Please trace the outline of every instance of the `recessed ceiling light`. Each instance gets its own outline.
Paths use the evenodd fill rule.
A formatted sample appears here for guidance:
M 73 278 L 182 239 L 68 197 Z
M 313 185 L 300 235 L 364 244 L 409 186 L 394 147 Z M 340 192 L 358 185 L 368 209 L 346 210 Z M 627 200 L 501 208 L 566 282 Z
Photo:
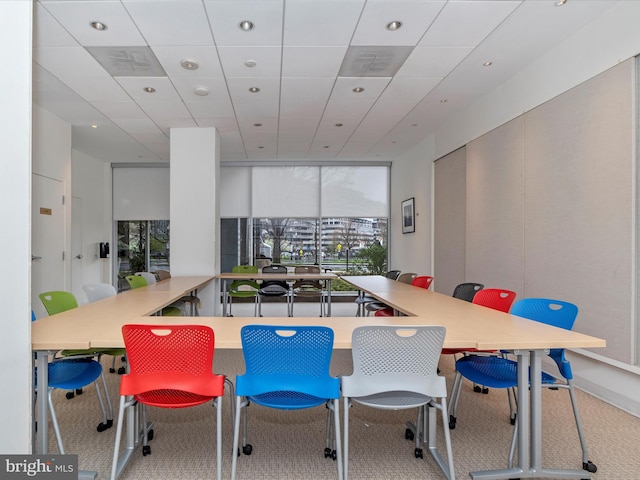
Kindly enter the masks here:
M 255 60 L 246 60 L 244 64 L 245 64 L 246 67 L 251 68 L 255 67 L 257 64 Z
M 362 87 L 357 87 L 353 89 L 353 92 L 358 93 L 360 93 L 364 91 L 364 88 Z
M 254 28 L 254 24 L 250 21 L 246 20 L 239 23 L 239 28 L 244 31 L 249 31 L 253 29 Z
M 209 90 L 206 87 L 200 86 L 194 88 L 194 93 L 199 96 L 206 96 L 209 94 Z
M 330 148 L 330 146 L 326 145 L 322 147 L 326 149 Z
M 403 25 L 401 21 L 396 21 L 398 20 L 390 22 L 386 25 L 386 29 L 392 31 L 394 31 L 400 29 L 402 26 Z
M 255 93 L 260 92 L 260 88 L 256 87 L 251 87 L 248 89 L 251 93 Z
M 555 2 L 555 6 L 561 6 L 565 4 L 566 4 L 567 0 L 558 0 Z
M 411 124 L 412 127 L 416 127 L 419 125 L 416 123 Z
M 258 127 L 260 127 L 264 124 L 260 123 L 254 123 L 253 126 Z
M 441 104 L 442 103 L 446 103 L 448 100 L 445 98 L 441 98 L 443 99 L 440 99 Z
M 93 125 L 92 123 L 91 128 L 96 129 L 98 128 L 98 125 L 94 124 Z
M 487 61 L 483 63 L 483 66 L 490 66 L 494 63 L 491 61 Z
M 337 127 L 341 127 L 344 125 L 341 123 L 337 123 L 333 125 Z
M 187 70 L 197 70 L 199 67 L 199 62 L 196 60 L 188 58 L 183 58 L 180 63 L 183 68 Z
M 108 29 L 107 25 L 101 22 L 97 21 L 92 21 L 94 22 L 90 22 L 90 26 L 96 30 L 101 31 L 107 30 Z
M 260 146 L 257 148 L 261 149 L 264 149 L 264 146 Z
M 155 93 L 156 91 L 156 89 L 152 87 L 144 87 L 143 90 L 144 91 L 147 93 Z

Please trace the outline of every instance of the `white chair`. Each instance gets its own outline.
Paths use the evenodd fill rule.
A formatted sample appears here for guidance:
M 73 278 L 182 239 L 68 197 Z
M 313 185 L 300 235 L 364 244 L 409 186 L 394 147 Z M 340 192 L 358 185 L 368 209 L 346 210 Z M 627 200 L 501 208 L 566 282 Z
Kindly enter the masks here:
M 83 284 L 83 289 L 89 302 L 93 302 L 117 295 L 117 291 L 113 285 L 106 283 Z M 125 349 L 105 349 L 96 350 L 101 355 L 108 355 L 112 356 L 112 364 L 109 370 L 111 374 L 116 372 L 115 367 L 116 358 L 120 357 L 123 363 L 118 369 L 117 373 L 121 375 L 125 373 L 126 354 Z
M 421 436 L 427 434 L 426 442 L 430 453 L 446 477 L 451 480 L 455 479 L 451 443 L 448 425 L 446 397 L 447 391 L 445 378 L 437 374 L 437 367 L 446 332 L 445 327 L 439 326 L 365 326 L 354 329 L 352 336 L 353 374 L 342 378 L 342 394 L 344 401 L 344 431 L 343 454 L 344 463 L 343 478 L 348 479 L 349 409 L 355 403 L 378 409 L 396 410 L 418 408 L 418 418 L 415 435 L 415 456 L 422 459 Z M 446 462 L 438 451 L 436 443 L 436 410 L 440 410 L 447 454 Z M 428 407 L 428 419 L 425 413 Z

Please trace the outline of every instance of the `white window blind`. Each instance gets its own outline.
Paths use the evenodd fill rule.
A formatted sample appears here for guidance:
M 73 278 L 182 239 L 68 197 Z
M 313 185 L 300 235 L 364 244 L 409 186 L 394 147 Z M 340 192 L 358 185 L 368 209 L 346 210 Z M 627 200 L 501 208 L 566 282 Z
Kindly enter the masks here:
M 388 217 L 389 186 L 388 175 L 388 167 L 366 166 L 361 167 L 355 166 L 337 166 L 335 167 L 322 167 L 321 171 L 322 185 L 322 192 L 321 215 L 325 217 Z
M 252 216 L 257 217 L 318 217 L 320 213 L 320 198 L 319 167 L 309 166 L 283 166 L 281 167 L 253 167 Z
M 224 167 L 220 169 L 220 180 L 219 184 L 220 188 L 220 216 L 224 218 L 241 217 L 249 217 L 251 214 L 251 167 Z

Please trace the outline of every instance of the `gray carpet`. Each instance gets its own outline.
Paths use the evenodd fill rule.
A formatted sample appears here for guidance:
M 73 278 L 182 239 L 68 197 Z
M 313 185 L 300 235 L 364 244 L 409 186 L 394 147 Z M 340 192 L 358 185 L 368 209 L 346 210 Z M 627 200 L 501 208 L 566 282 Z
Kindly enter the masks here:
M 238 479 L 336 479 L 336 463 L 323 457 L 326 408 L 285 412 L 252 405 L 249 409 L 249 441 L 253 446 L 253 454 L 238 458 Z M 152 453 L 145 457 L 137 450 L 121 478 L 134 480 L 161 479 L 215 479 L 215 409 L 208 404 L 186 409 L 148 409 L 149 420 L 154 421 L 154 439 L 150 442 Z M 405 422 L 415 418 L 415 411 L 380 411 L 358 405 L 351 408 L 349 475 L 350 479 L 444 478 L 428 454 L 422 459 L 415 459 L 413 443 L 405 439 Z M 505 468 L 512 431 L 506 393 L 502 390 L 491 390 L 488 395 L 473 393 L 470 384 L 465 383 L 458 411 L 458 424 L 451 432 L 456 476 L 460 479 L 468 478 L 469 471 Z M 594 477 L 607 480 L 640 478 L 639 419 L 578 390 L 577 395 L 589 449 L 589 457 L 599 468 Z M 88 386 L 83 394 L 68 401 L 60 390 L 53 393 L 67 453 L 78 453 L 80 469 L 99 471 L 98 478 L 109 479 L 116 426 L 100 434 L 95 429 L 101 419 L 94 389 Z M 543 394 L 543 463 L 545 467 L 581 468 L 581 453 L 567 391 L 551 391 L 544 389 Z M 226 374 L 232 379 L 244 370 L 241 352 L 218 350 L 214 362 L 216 372 Z M 232 439 L 230 400 L 227 396 L 223 403 L 223 476 L 230 479 Z M 332 364 L 332 374 L 339 375 L 351 373 L 350 351 L 335 351 Z M 118 406 L 118 375 L 106 373 L 112 402 L 115 410 Z M 441 371 L 451 387 L 454 371 L 452 358 L 442 357 Z M 334 303 L 333 316 L 354 315 L 354 305 Z M 283 305 L 265 305 L 265 316 L 282 314 Z M 50 452 L 58 452 L 53 433 L 50 428 Z M 317 315 L 317 305 L 309 304 L 309 315 Z M 233 313 L 242 316 L 242 305 L 235 305 Z M 302 315 L 308 310 L 296 307 L 296 315 Z

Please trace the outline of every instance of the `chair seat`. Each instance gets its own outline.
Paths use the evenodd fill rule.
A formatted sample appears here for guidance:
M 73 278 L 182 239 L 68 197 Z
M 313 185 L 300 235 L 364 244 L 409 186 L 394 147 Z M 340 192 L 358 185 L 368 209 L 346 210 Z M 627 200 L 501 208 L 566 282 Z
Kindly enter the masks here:
M 392 391 L 360 397 L 351 397 L 352 401 L 364 405 L 380 409 L 386 409 L 395 410 L 415 408 L 424 405 L 430 401 L 432 397 L 413 392 L 403 391 Z
M 310 395 L 297 392 L 285 391 L 277 391 L 248 397 L 249 400 L 257 404 L 267 407 L 288 410 L 303 409 L 318 406 L 326 403 L 327 398 L 320 398 Z
M 469 380 L 484 386 L 494 388 L 509 388 L 517 386 L 517 363 L 504 358 L 492 356 L 481 356 L 473 355 L 459 359 L 456 363 L 456 369 L 461 375 Z
M 141 403 L 152 406 L 156 406 L 166 408 L 182 408 L 194 406 L 213 400 L 214 396 L 205 396 L 183 391 L 170 389 L 163 389 L 161 390 L 154 390 L 135 395 L 134 398 Z
M 379 310 L 375 311 L 375 316 L 392 317 L 395 315 L 394 311 L 392 308 L 386 307 Z
M 102 374 L 102 367 L 100 363 L 94 360 L 88 359 L 64 359 L 66 360 L 52 362 L 49 364 L 48 373 L 49 377 L 48 379 L 49 387 L 70 390 L 81 388 L 95 381 Z
M 461 359 L 456 362 L 456 368 L 462 376 L 474 382 L 488 387 L 499 388 L 510 388 L 517 385 L 517 362 L 502 357 L 470 356 Z M 543 384 L 556 384 L 557 378 L 543 371 L 541 380 Z

